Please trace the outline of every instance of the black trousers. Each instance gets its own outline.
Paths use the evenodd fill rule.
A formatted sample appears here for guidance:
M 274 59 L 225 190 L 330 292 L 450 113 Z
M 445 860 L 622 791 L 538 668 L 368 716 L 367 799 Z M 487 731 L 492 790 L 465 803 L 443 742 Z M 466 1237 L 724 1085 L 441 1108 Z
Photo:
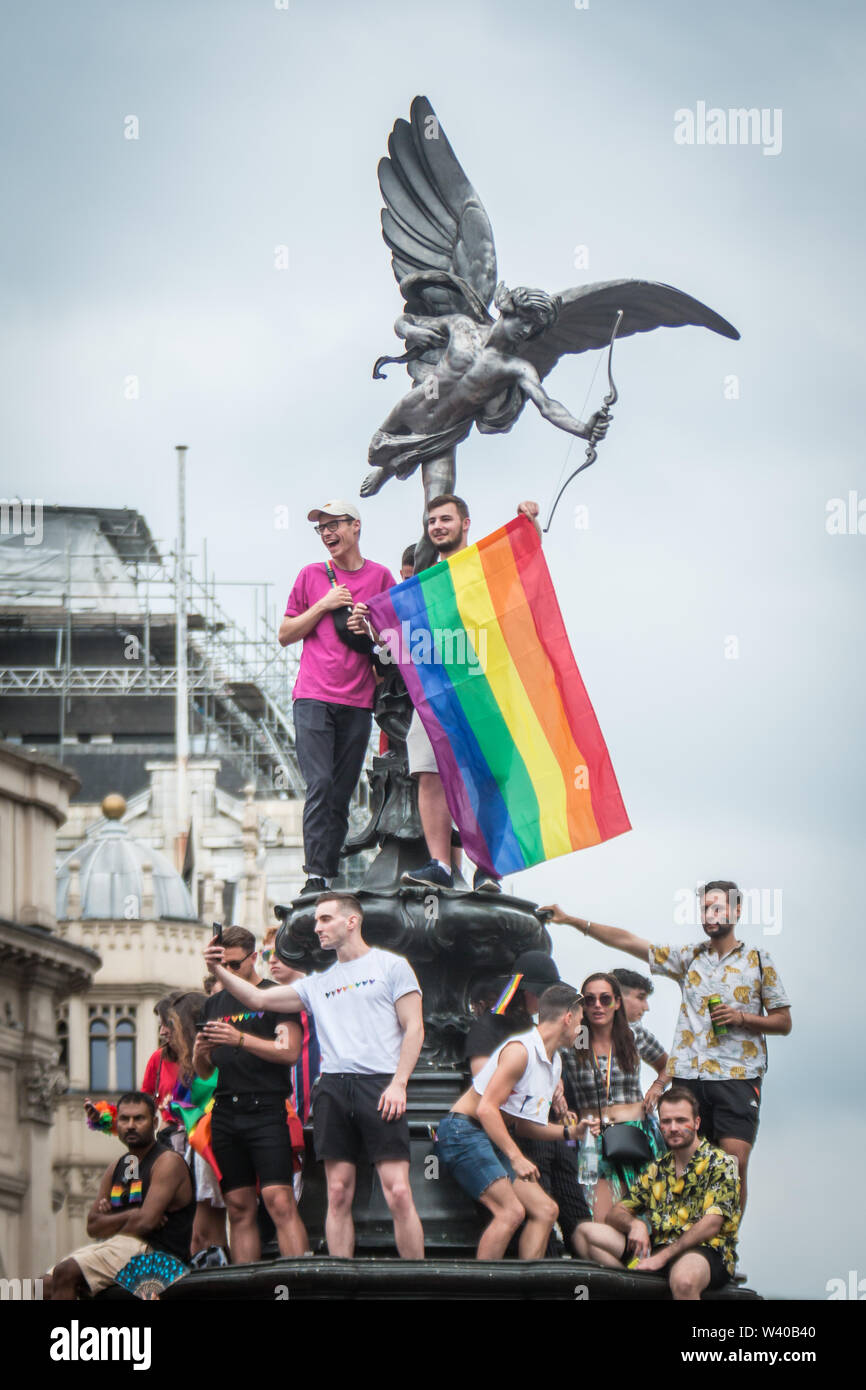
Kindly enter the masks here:
M 308 876 L 334 878 L 340 871 L 339 855 L 346 835 L 350 801 L 362 770 L 370 735 L 372 715 L 370 710 L 309 699 L 296 699 L 293 707 L 297 758 L 307 788 L 303 815 L 304 869 Z
M 567 1250 L 572 1253 L 571 1238 L 579 1223 L 593 1219 L 578 1179 L 578 1165 L 577 1150 L 557 1141 L 551 1142 L 527 1139 L 522 1136 L 517 1141 L 524 1155 L 539 1168 L 542 1189 L 556 1201 L 559 1207 L 559 1223 Z M 553 1258 L 558 1254 L 555 1237 L 552 1232 L 547 1250 L 547 1258 Z

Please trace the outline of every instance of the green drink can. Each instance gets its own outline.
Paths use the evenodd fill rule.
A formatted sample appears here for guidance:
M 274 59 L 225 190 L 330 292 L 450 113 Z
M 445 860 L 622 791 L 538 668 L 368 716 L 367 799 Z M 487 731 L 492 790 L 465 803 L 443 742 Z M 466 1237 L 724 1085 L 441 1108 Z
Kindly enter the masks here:
M 725 1036 L 728 1032 L 727 1025 L 719 1024 L 711 1020 L 713 1031 L 716 1036 Z M 722 999 L 717 994 L 709 997 L 707 1001 L 708 1009 L 711 1011 L 722 1004 Z

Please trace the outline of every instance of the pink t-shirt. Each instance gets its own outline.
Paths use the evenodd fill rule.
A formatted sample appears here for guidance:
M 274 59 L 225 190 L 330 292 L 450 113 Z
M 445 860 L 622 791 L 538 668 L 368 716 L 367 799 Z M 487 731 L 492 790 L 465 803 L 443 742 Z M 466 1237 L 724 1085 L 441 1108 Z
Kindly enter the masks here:
M 304 639 L 298 677 L 293 690 L 293 699 L 304 698 L 372 709 L 375 687 L 371 658 L 352 650 L 341 641 L 336 631 L 332 614 L 326 613 Z M 397 582 L 386 567 L 365 559 L 360 569 L 348 572 L 334 565 L 336 584 L 346 586 L 354 602 L 366 602 L 372 597 L 394 586 Z M 314 563 L 303 568 L 296 580 L 287 603 L 286 617 L 298 616 L 327 594 L 331 586 L 324 563 Z

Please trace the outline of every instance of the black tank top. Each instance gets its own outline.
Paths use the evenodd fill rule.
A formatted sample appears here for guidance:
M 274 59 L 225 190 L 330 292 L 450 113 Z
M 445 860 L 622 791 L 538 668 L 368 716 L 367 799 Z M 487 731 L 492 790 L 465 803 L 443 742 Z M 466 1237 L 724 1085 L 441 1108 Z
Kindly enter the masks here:
M 112 1213 L 141 1206 L 146 1198 L 154 1164 L 167 1150 L 162 1144 L 156 1143 L 142 1159 L 131 1153 L 123 1155 L 118 1161 L 113 1172 L 110 1199 Z M 190 1258 L 190 1245 L 195 1208 L 194 1185 L 190 1177 L 192 1196 L 188 1203 L 174 1211 L 167 1211 L 165 1224 L 143 1237 L 152 1248 L 171 1254 L 186 1264 Z

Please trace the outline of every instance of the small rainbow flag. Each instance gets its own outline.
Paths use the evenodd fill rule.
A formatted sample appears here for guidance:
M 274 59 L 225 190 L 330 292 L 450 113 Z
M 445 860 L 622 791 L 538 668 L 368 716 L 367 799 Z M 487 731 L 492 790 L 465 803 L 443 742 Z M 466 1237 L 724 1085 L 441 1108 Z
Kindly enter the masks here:
M 191 1148 L 209 1163 L 220 1180 L 223 1175 L 211 1148 L 211 1114 L 214 1103 L 214 1094 L 218 1079 L 218 1070 L 214 1069 L 209 1078 L 195 1077 L 188 1088 L 179 1081 L 174 1088 L 174 1098 L 169 1105 L 170 1112 L 184 1124 Z
M 433 745 L 448 804 L 470 859 L 484 870 L 501 876 L 618 836 L 630 827 L 606 745 L 574 659 L 537 531 L 522 514 L 489 536 L 369 601 L 371 621 L 403 674 L 409 693 Z
M 523 974 L 519 973 L 511 977 L 501 994 L 497 1002 L 492 1009 L 492 1013 L 496 1015 L 504 1015 L 520 984 L 523 978 Z

